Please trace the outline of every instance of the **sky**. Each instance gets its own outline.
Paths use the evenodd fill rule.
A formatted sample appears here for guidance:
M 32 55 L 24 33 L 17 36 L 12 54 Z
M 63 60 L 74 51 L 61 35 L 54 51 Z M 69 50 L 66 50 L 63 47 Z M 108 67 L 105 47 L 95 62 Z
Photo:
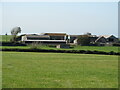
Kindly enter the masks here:
M 1 2 L 119 2 L 119 0 L 1 0 Z
M 22 31 L 21 33 L 39 33 L 37 34 L 48 32 L 54 32 L 80 35 L 81 34 L 85 34 L 83 33 L 89 32 L 96 35 L 113 35 L 118 36 L 118 3 L 116 2 L 2 2 L 2 4 L 0 4 L 1 10 L 2 10 L 0 15 L 2 22 L 2 32 L 0 32 L 1 34 L 5 34 L 6 33 L 10 34 L 11 29 L 17 26 L 21 27 Z

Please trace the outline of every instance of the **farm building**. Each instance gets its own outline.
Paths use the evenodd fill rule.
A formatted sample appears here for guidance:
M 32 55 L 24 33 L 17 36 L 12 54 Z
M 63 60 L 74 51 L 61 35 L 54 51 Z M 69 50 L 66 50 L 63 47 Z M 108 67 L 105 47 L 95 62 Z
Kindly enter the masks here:
M 55 44 L 57 45 L 64 44 L 77 45 L 78 43 L 77 41 L 79 36 L 82 36 L 80 35 L 68 35 L 65 33 L 43 33 L 39 35 L 37 34 L 26 34 L 19 36 L 19 39 L 17 40 L 21 41 L 26 44 L 34 43 L 38 43 L 39 45 L 39 43 L 50 44 Z M 114 43 L 118 43 L 119 40 L 113 35 L 103 35 L 99 36 L 93 35 L 90 33 L 86 33 L 88 34 L 83 34 L 89 36 L 90 42 L 92 44 L 93 44 L 97 43 L 98 45 L 102 44 L 106 45 L 107 43 L 107 45 L 111 44 L 112 45 Z
M 119 41 L 118 38 L 117 38 L 113 35 L 103 35 L 103 37 L 107 39 L 107 42 L 112 43 L 117 43 Z
M 76 42 L 79 35 L 68 35 L 69 39 L 68 42 L 71 43 L 76 44 L 78 42 Z
M 119 42 L 118 38 L 117 38 L 113 35 L 103 35 L 99 36 L 96 36 L 93 38 L 90 37 L 91 43 L 94 43 L 92 44 L 97 43 L 99 46 L 100 44 L 107 45 L 113 45 L 114 43 L 118 43 Z
M 98 36 L 90 34 L 92 33 L 88 33 L 83 35 L 87 35 L 89 37 L 91 45 L 92 44 L 96 44 L 97 42 L 97 45 L 111 45 L 115 43 L 118 43 L 119 42 L 118 38 L 117 38 L 113 35 L 104 35 Z M 77 40 L 79 36 L 82 36 L 80 35 L 70 35 L 70 38 L 69 43 L 72 44 L 77 45 Z
M 107 41 L 107 39 L 102 36 L 98 37 L 95 41 L 95 43 L 106 43 Z
M 22 36 L 21 41 L 26 44 L 34 43 L 38 43 L 39 45 L 39 43 L 50 44 L 66 44 L 67 42 L 65 38 L 66 34 L 60 34 L 62 33 L 58 34 L 54 33 L 56 34 L 50 33 L 51 34 L 47 33 L 46 35 L 46 33 L 42 35 L 26 35 Z
M 49 35 L 50 36 L 50 40 L 66 40 L 67 38 L 67 34 L 65 33 L 43 33 L 43 35 Z

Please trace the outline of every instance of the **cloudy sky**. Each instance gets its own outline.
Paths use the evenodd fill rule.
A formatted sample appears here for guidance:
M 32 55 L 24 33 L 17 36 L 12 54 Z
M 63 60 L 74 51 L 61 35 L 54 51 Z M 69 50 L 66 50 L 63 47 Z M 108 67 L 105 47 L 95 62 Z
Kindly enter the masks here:
M 1 34 L 5 34 L 6 33 L 10 34 L 10 30 L 14 27 L 17 26 L 21 27 L 22 31 L 22 33 L 35 33 L 54 32 L 64 32 L 68 34 L 82 34 L 87 32 L 91 32 L 92 34 L 101 35 L 110 35 L 112 34 L 117 36 L 118 34 L 118 3 L 116 2 L 2 2 L 2 4 L 0 4 L 0 6 L 2 9 L 0 16 L 2 17 L 2 30 Z

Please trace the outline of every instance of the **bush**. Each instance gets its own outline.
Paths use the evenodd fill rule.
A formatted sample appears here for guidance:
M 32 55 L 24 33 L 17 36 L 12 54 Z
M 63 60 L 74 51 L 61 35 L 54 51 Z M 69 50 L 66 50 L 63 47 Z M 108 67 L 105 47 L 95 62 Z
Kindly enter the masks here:
M 114 44 L 112 45 L 114 46 L 120 46 L 120 43 L 116 43 Z
M 0 45 L 3 46 L 27 46 L 25 44 L 19 43 L 6 42 L 0 42 Z
M 78 45 L 85 46 L 89 46 L 90 44 L 90 39 L 88 35 L 81 35 L 79 36 L 77 41 Z

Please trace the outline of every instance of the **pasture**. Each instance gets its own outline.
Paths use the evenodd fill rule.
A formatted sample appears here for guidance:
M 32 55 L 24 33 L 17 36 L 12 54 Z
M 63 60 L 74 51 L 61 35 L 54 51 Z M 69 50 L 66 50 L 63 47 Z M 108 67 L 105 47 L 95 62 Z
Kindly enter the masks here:
M 2 87 L 2 52 L 0 52 L 0 90 Z
M 117 88 L 118 86 L 118 56 L 111 55 L 113 56 L 107 55 L 96 55 L 82 54 L 56 53 L 44 53 L 26 52 L 2 52 L 3 59 L 2 63 L 2 68 L 3 78 L 2 76 L 3 81 L 2 82 L 3 88 Z
M 0 35 L 0 41 L 5 42 L 7 41 L 8 43 L 12 37 L 12 35 L 6 35 L 8 36 L 4 35 Z

